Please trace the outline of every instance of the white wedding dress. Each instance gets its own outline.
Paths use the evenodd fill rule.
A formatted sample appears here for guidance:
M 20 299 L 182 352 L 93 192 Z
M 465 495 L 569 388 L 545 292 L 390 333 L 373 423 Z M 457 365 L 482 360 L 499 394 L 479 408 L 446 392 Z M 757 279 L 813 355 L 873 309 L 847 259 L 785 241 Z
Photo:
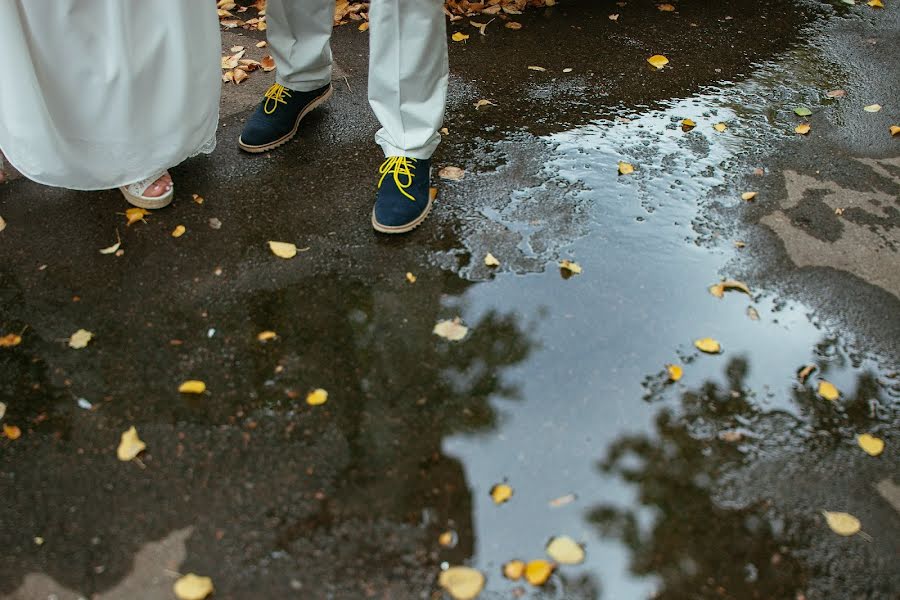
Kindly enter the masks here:
M 214 150 L 221 85 L 219 29 L 215 1 L 205 0 L 0 0 L 0 54 L 3 66 L 0 76 L 0 150 L 23 175 L 42 184 L 81 190 L 110 189 L 142 180 L 177 164 L 195 154 Z

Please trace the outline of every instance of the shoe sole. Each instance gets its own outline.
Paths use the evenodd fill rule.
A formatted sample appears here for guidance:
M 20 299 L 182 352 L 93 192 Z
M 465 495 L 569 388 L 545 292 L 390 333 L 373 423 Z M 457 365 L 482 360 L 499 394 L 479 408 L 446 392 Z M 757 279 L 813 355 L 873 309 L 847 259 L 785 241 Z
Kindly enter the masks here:
M 409 232 L 414 230 L 426 220 L 429 215 L 433 205 L 433 201 L 429 198 L 428 204 L 422 214 L 413 221 L 405 225 L 399 226 L 386 226 L 379 223 L 376 218 L 373 207 L 371 222 L 373 227 L 377 232 L 387 234 L 400 234 Z
M 319 97 L 310 102 L 297 117 L 294 127 L 289 133 L 275 141 L 264 145 L 254 146 L 246 144 L 239 137 L 238 144 L 241 150 L 250 153 L 261 153 L 269 151 L 281 146 L 288 142 L 295 137 L 303 118 L 310 112 L 328 100 L 333 95 L 333 86 L 330 86 L 328 90 Z
M 150 210 L 157 210 L 166 207 L 171 203 L 174 196 L 174 188 L 162 196 L 155 198 L 151 198 L 133 195 L 123 187 L 118 188 L 129 204 L 139 208 Z

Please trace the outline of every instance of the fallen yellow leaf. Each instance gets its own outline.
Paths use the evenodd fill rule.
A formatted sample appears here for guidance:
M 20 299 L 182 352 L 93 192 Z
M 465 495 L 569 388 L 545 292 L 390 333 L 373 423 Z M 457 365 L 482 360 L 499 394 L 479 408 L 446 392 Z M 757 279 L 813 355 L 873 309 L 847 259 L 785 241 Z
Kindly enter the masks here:
M 582 269 L 578 263 L 566 259 L 559 262 L 559 267 L 564 270 L 572 274 L 577 275 L 582 273 Z
M 670 381 L 675 382 L 679 381 L 683 376 L 683 368 L 678 365 L 671 364 L 666 366 L 667 371 Z
M 661 69 L 666 66 L 669 62 L 668 58 L 662 55 L 654 55 L 647 59 L 647 62 L 658 69 Z
M 14 441 L 21 437 L 21 429 L 17 426 L 8 424 L 4 424 L 3 429 L 4 435 L 9 439 Z
M 894 126 L 890 126 L 889 130 L 892 136 L 897 136 L 900 132 L 900 126 L 896 125 L 892 125 Z
M 438 193 L 438 189 L 435 187 L 430 187 L 429 190 L 429 197 L 432 202 L 437 199 Z
M 186 231 L 186 230 L 185 226 L 181 225 L 177 225 L 174 229 L 171 234 L 172 237 L 177 238 L 181 237 Z
M 871 0 L 867 3 L 869 7 L 878 8 L 884 8 L 884 4 L 883 4 L 882 0 Z
M 149 215 L 151 213 L 149 211 L 142 208 L 133 207 L 126 210 L 125 214 L 127 221 L 126 225 L 129 226 L 134 223 L 139 221 L 143 221 L 145 216 Z
M 5 220 L 4 220 L 2 216 L 0 216 L 0 232 L 1 232 L 6 228 L 7 224 Z
M 628 175 L 634 172 L 635 168 L 632 164 L 625 162 L 618 162 L 618 171 L 620 175 Z
M 871 113 L 875 113 L 879 112 L 882 108 L 882 106 L 878 104 L 874 104 L 863 107 L 865 111 Z
M 439 536 L 438 539 L 439 544 L 444 547 L 455 547 L 457 540 L 457 534 L 451 530 L 442 532 Z
M 585 553 L 582 546 L 569 536 L 559 536 L 551 539 L 546 548 L 546 553 L 558 563 L 573 565 L 582 563 L 585 558 Z
M 726 291 L 733 290 L 740 291 L 748 295 L 752 295 L 748 286 L 743 282 L 731 279 L 727 279 L 709 287 L 709 292 L 718 298 L 723 298 Z
M 508 579 L 514 581 L 521 579 L 524 574 L 526 566 L 523 560 L 516 559 L 507 562 L 502 566 L 503 575 Z
M 475 109 L 477 110 L 485 106 L 496 106 L 492 101 L 485 99 L 479 99 L 474 105 Z
M 260 332 L 257 336 L 257 340 L 261 342 L 266 342 L 271 340 L 277 338 L 277 333 L 273 331 L 267 330 Z
M 461 42 L 467 40 L 470 36 L 461 32 L 457 32 L 452 35 L 451 39 L 455 42 Z
M 454 600 L 472 600 L 478 596 L 484 587 L 485 581 L 484 575 L 479 571 L 470 567 L 458 566 L 454 566 L 442 571 L 439 576 L 439 585 L 448 592 Z
M 458 317 L 452 320 L 443 320 L 437 323 L 433 329 L 434 334 L 451 341 L 460 341 L 465 337 L 468 331 L 467 327 L 461 323 L 461 321 Z
M 513 21 L 510 21 L 505 24 L 506 29 L 507 28 L 513 30 L 518 30 L 522 29 L 522 27 L 521 23 Z
M 122 433 L 120 443 L 117 449 L 117 458 L 121 461 L 131 461 L 146 448 L 146 444 L 139 438 L 135 427 L 131 426 L 129 429 Z
M 742 200 L 747 201 L 751 201 L 755 199 L 759 193 L 755 192 L 744 192 L 741 196 Z
M 499 260 L 490 253 L 487 253 L 484 259 L 484 264 L 489 267 L 498 267 L 500 264 Z
M 417 277 L 412 273 L 407 271 L 406 276 L 406 280 L 411 284 L 416 282 L 417 281 Z
M 811 125 L 804 123 L 799 125 L 795 128 L 795 132 L 801 135 L 807 135 L 811 130 Z
M 70 336 L 68 345 L 74 349 L 82 349 L 86 347 L 93 337 L 93 333 L 84 329 L 80 329 Z
M 322 405 L 326 403 L 328 398 L 328 393 L 325 389 L 318 388 L 308 393 L 306 400 L 307 404 L 313 406 L 317 406 Z
M 801 383 L 805 383 L 807 379 L 812 372 L 816 370 L 816 366 L 811 364 L 805 366 L 799 370 L 797 375 L 798 379 Z
M 260 61 L 262 68 L 264 72 L 270 72 L 276 69 L 276 64 L 273 57 L 269 55 L 265 55 Z
M 703 338 L 695 340 L 694 344 L 698 349 L 705 353 L 713 354 L 717 354 L 721 352 L 721 346 L 717 340 L 710 338 Z
M 440 178 L 450 180 L 462 180 L 465 175 L 465 170 L 458 167 L 452 166 L 446 166 L 440 170 L 438 174 Z
M 119 235 L 118 230 L 116 231 L 117 237 L 117 242 L 111 246 L 98 250 L 102 254 L 107 255 L 116 253 L 119 249 L 121 245 L 121 239 Z
M 272 253 L 281 258 L 286 259 L 290 259 L 297 255 L 297 247 L 292 243 L 272 241 L 269 241 L 268 244 Z
M 826 400 L 835 401 L 839 399 L 840 393 L 838 389 L 831 383 L 825 380 L 821 380 L 818 385 L 817 392 L 820 397 Z
M 512 487 L 504 483 L 493 485 L 490 491 L 490 495 L 495 504 L 499 505 L 508 502 L 512 497 L 514 492 Z
M 369 21 L 365 21 L 359 25 L 358 30 L 362 32 L 368 31 L 369 27 Z
M 675 11 L 675 7 L 671 4 L 665 3 L 657 6 L 658 10 L 662 11 L 663 12 L 671 12 Z
M 186 380 L 178 388 L 179 393 L 198 394 L 202 394 L 206 392 L 206 386 L 205 382 L 198 380 Z
M 211 578 L 197 575 L 193 573 L 188 573 L 177 580 L 173 587 L 174 593 L 179 600 L 202 600 L 211 594 L 214 590 L 213 584 Z
M 682 128 L 686 131 L 688 131 L 696 127 L 696 122 L 690 119 L 685 119 L 681 121 Z
M 861 523 L 856 517 L 848 513 L 842 512 L 836 512 L 822 511 L 828 525 L 835 533 L 844 536 L 852 536 L 859 532 L 861 528 Z
M 532 586 L 541 586 L 545 584 L 554 570 L 554 565 L 548 561 L 542 559 L 534 560 L 528 562 L 525 569 L 525 578 Z
M 718 123 L 713 126 L 716 131 L 722 133 L 720 132 L 724 132 L 727 128 L 727 125 L 724 123 L 719 122 L 721 123 Z
M 868 433 L 860 435 L 857 439 L 858 445 L 867 453 L 872 456 L 878 456 L 883 452 L 885 445 L 883 440 Z
M 11 347 L 19 345 L 22 341 L 22 337 L 18 334 L 11 333 L 4 336 L 0 337 L 0 347 Z

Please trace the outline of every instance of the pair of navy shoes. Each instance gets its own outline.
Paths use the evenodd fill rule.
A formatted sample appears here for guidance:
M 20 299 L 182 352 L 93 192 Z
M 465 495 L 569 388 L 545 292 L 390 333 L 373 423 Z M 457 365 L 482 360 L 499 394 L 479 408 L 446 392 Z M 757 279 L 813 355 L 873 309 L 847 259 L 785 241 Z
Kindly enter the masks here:
M 375 204 L 372 215 L 372 224 L 375 230 L 382 233 L 397 234 L 412 231 L 426 219 L 431 209 L 430 178 L 431 160 L 392 156 L 386 159 L 379 169 L 380 176 Z M 245 125 L 238 142 L 241 149 L 251 153 L 262 153 L 283 145 L 294 137 L 303 118 L 314 109 L 329 99 L 334 91 L 331 85 L 307 92 L 293 91 L 275 82 L 268 90 L 262 102 Z

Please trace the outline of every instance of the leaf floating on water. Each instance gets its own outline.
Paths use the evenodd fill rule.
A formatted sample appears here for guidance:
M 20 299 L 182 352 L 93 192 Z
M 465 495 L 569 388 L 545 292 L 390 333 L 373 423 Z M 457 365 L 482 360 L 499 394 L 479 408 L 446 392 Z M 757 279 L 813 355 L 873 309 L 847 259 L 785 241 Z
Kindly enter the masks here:
M 260 332 L 257 336 L 257 340 L 261 342 L 266 342 L 277 338 L 277 333 L 273 331 L 268 330 Z
M 760 320 L 760 316 L 757 310 L 753 306 L 749 306 L 747 309 L 747 314 L 750 319 L 754 321 L 756 321 Z
M 848 513 L 842 512 L 836 512 L 822 511 L 828 525 L 835 533 L 844 536 L 852 536 L 859 532 L 861 528 L 861 523 L 856 517 Z
M 726 291 L 733 290 L 742 292 L 748 295 L 752 295 L 748 286 L 744 283 L 740 281 L 731 279 L 727 279 L 710 287 L 709 292 L 718 298 L 723 298 Z
M 833 401 L 837 401 L 840 396 L 839 390 L 831 383 L 825 380 L 821 380 L 818 385 L 817 392 L 820 397 L 826 400 Z
M 323 389 L 319 388 L 310 392 L 307 396 L 306 401 L 308 405 L 313 406 L 317 406 L 322 405 L 326 403 L 328 398 L 328 392 Z
M 816 365 L 809 364 L 799 370 L 797 374 L 798 379 L 801 383 L 805 383 L 811 373 L 812 374 L 816 369 Z
M 202 600 L 214 592 L 214 588 L 211 578 L 197 575 L 193 573 L 188 573 L 176 581 L 173 587 L 174 593 L 179 600 Z
M 0 337 L 0 348 L 7 347 L 13 347 L 19 345 L 22 341 L 21 335 L 13 333 L 11 333 L 4 336 Z
M 7 424 L 3 424 L 3 433 L 9 440 L 14 441 L 21 437 L 21 430 L 18 426 Z
M 858 444 L 865 452 L 871 456 L 879 456 L 883 451 L 886 443 L 881 439 L 868 433 L 866 433 L 859 436 L 857 439 Z
M 635 167 L 631 164 L 626 162 L 618 162 L 618 171 L 620 175 L 627 175 L 631 174 L 635 171 Z
M 521 560 L 516 559 L 507 562 L 503 565 L 502 569 L 504 577 L 510 580 L 516 581 L 522 578 L 525 572 L 526 564 Z
M 807 135 L 811 130 L 811 126 L 808 124 L 804 123 L 799 125 L 795 128 L 795 132 L 801 135 Z
M 559 265 L 562 270 L 566 271 L 571 274 L 577 275 L 582 273 L 582 269 L 578 263 L 565 259 L 565 260 L 560 261 Z
M 451 341 L 460 341 L 468 334 L 468 328 L 462 324 L 460 319 L 458 317 L 452 320 L 443 320 L 437 323 L 433 329 L 434 334 Z
M 68 344 L 72 349 L 82 349 L 86 347 L 93 337 L 93 333 L 84 329 L 80 329 L 71 335 Z
M 694 343 L 695 347 L 705 353 L 713 354 L 717 354 L 721 352 L 721 347 L 718 341 L 712 338 L 702 338 L 696 340 Z
M 441 179 L 451 180 L 458 181 L 463 179 L 465 175 L 465 170 L 461 168 L 453 166 L 446 166 L 440 170 L 438 174 Z
M 671 364 L 666 366 L 667 371 L 668 375 L 669 381 L 673 382 L 677 382 L 682 378 L 683 374 L 683 369 L 680 365 Z
M 656 68 L 661 69 L 670 63 L 669 59 L 663 55 L 654 55 L 647 59 L 646 61 Z
M 681 121 L 681 124 L 683 131 L 688 132 L 696 127 L 696 122 L 690 119 L 685 119 Z
M 512 497 L 514 493 L 513 488 L 507 484 L 501 483 L 493 486 L 490 491 L 490 495 L 495 504 L 499 505 L 508 502 Z
M 551 539 L 546 548 L 547 554 L 557 562 L 561 564 L 566 564 L 573 565 L 582 563 L 585 558 L 585 553 L 582 546 L 569 536 L 559 536 Z
M 443 589 L 447 591 L 454 600 L 473 600 L 479 595 L 483 588 L 485 583 L 485 576 L 479 571 L 470 567 L 458 566 L 454 566 L 442 571 L 439 576 L 439 584 Z
M 804 106 L 801 106 L 794 109 L 795 114 L 801 117 L 806 117 L 812 115 L 812 111 L 808 108 Z
M 864 111 L 871 113 L 876 113 L 882 110 L 882 106 L 878 104 L 873 104 L 864 107 Z
M 178 389 L 179 393 L 198 394 L 202 394 L 206 392 L 206 386 L 205 382 L 198 380 L 187 380 L 180 385 Z
M 146 448 L 146 444 L 139 438 L 135 427 L 131 426 L 130 428 L 121 434 L 120 444 L 117 449 L 117 458 L 121 461 L 127 462 L 132 460 Z
M 133 207 L 126 210 L 125 214 L 127 221 L 126 225 L 129 226 L 134 223 L 140 221 L 144 221 L 144 217 L 151 213 L 147 210 L 140 208 Z
M 269 241 L 268 244 L 273 254 L 284 259 L 290 259 L 296 256 L 297 252 L 297 248 L 295 244 L 291 243 L 274 241 Z
M 498 267 L 500 264 L 499 260 L 490 253 L 487 253 L 484 259 L 484 264 L 489 267 Z
M 548 561 L 542 559 L 534 560 L 528 562 L 525 569 L 525 578 L 532 586 L 540 586 L 544 585 L 552 574 L 554 569 L 554 565 Z

